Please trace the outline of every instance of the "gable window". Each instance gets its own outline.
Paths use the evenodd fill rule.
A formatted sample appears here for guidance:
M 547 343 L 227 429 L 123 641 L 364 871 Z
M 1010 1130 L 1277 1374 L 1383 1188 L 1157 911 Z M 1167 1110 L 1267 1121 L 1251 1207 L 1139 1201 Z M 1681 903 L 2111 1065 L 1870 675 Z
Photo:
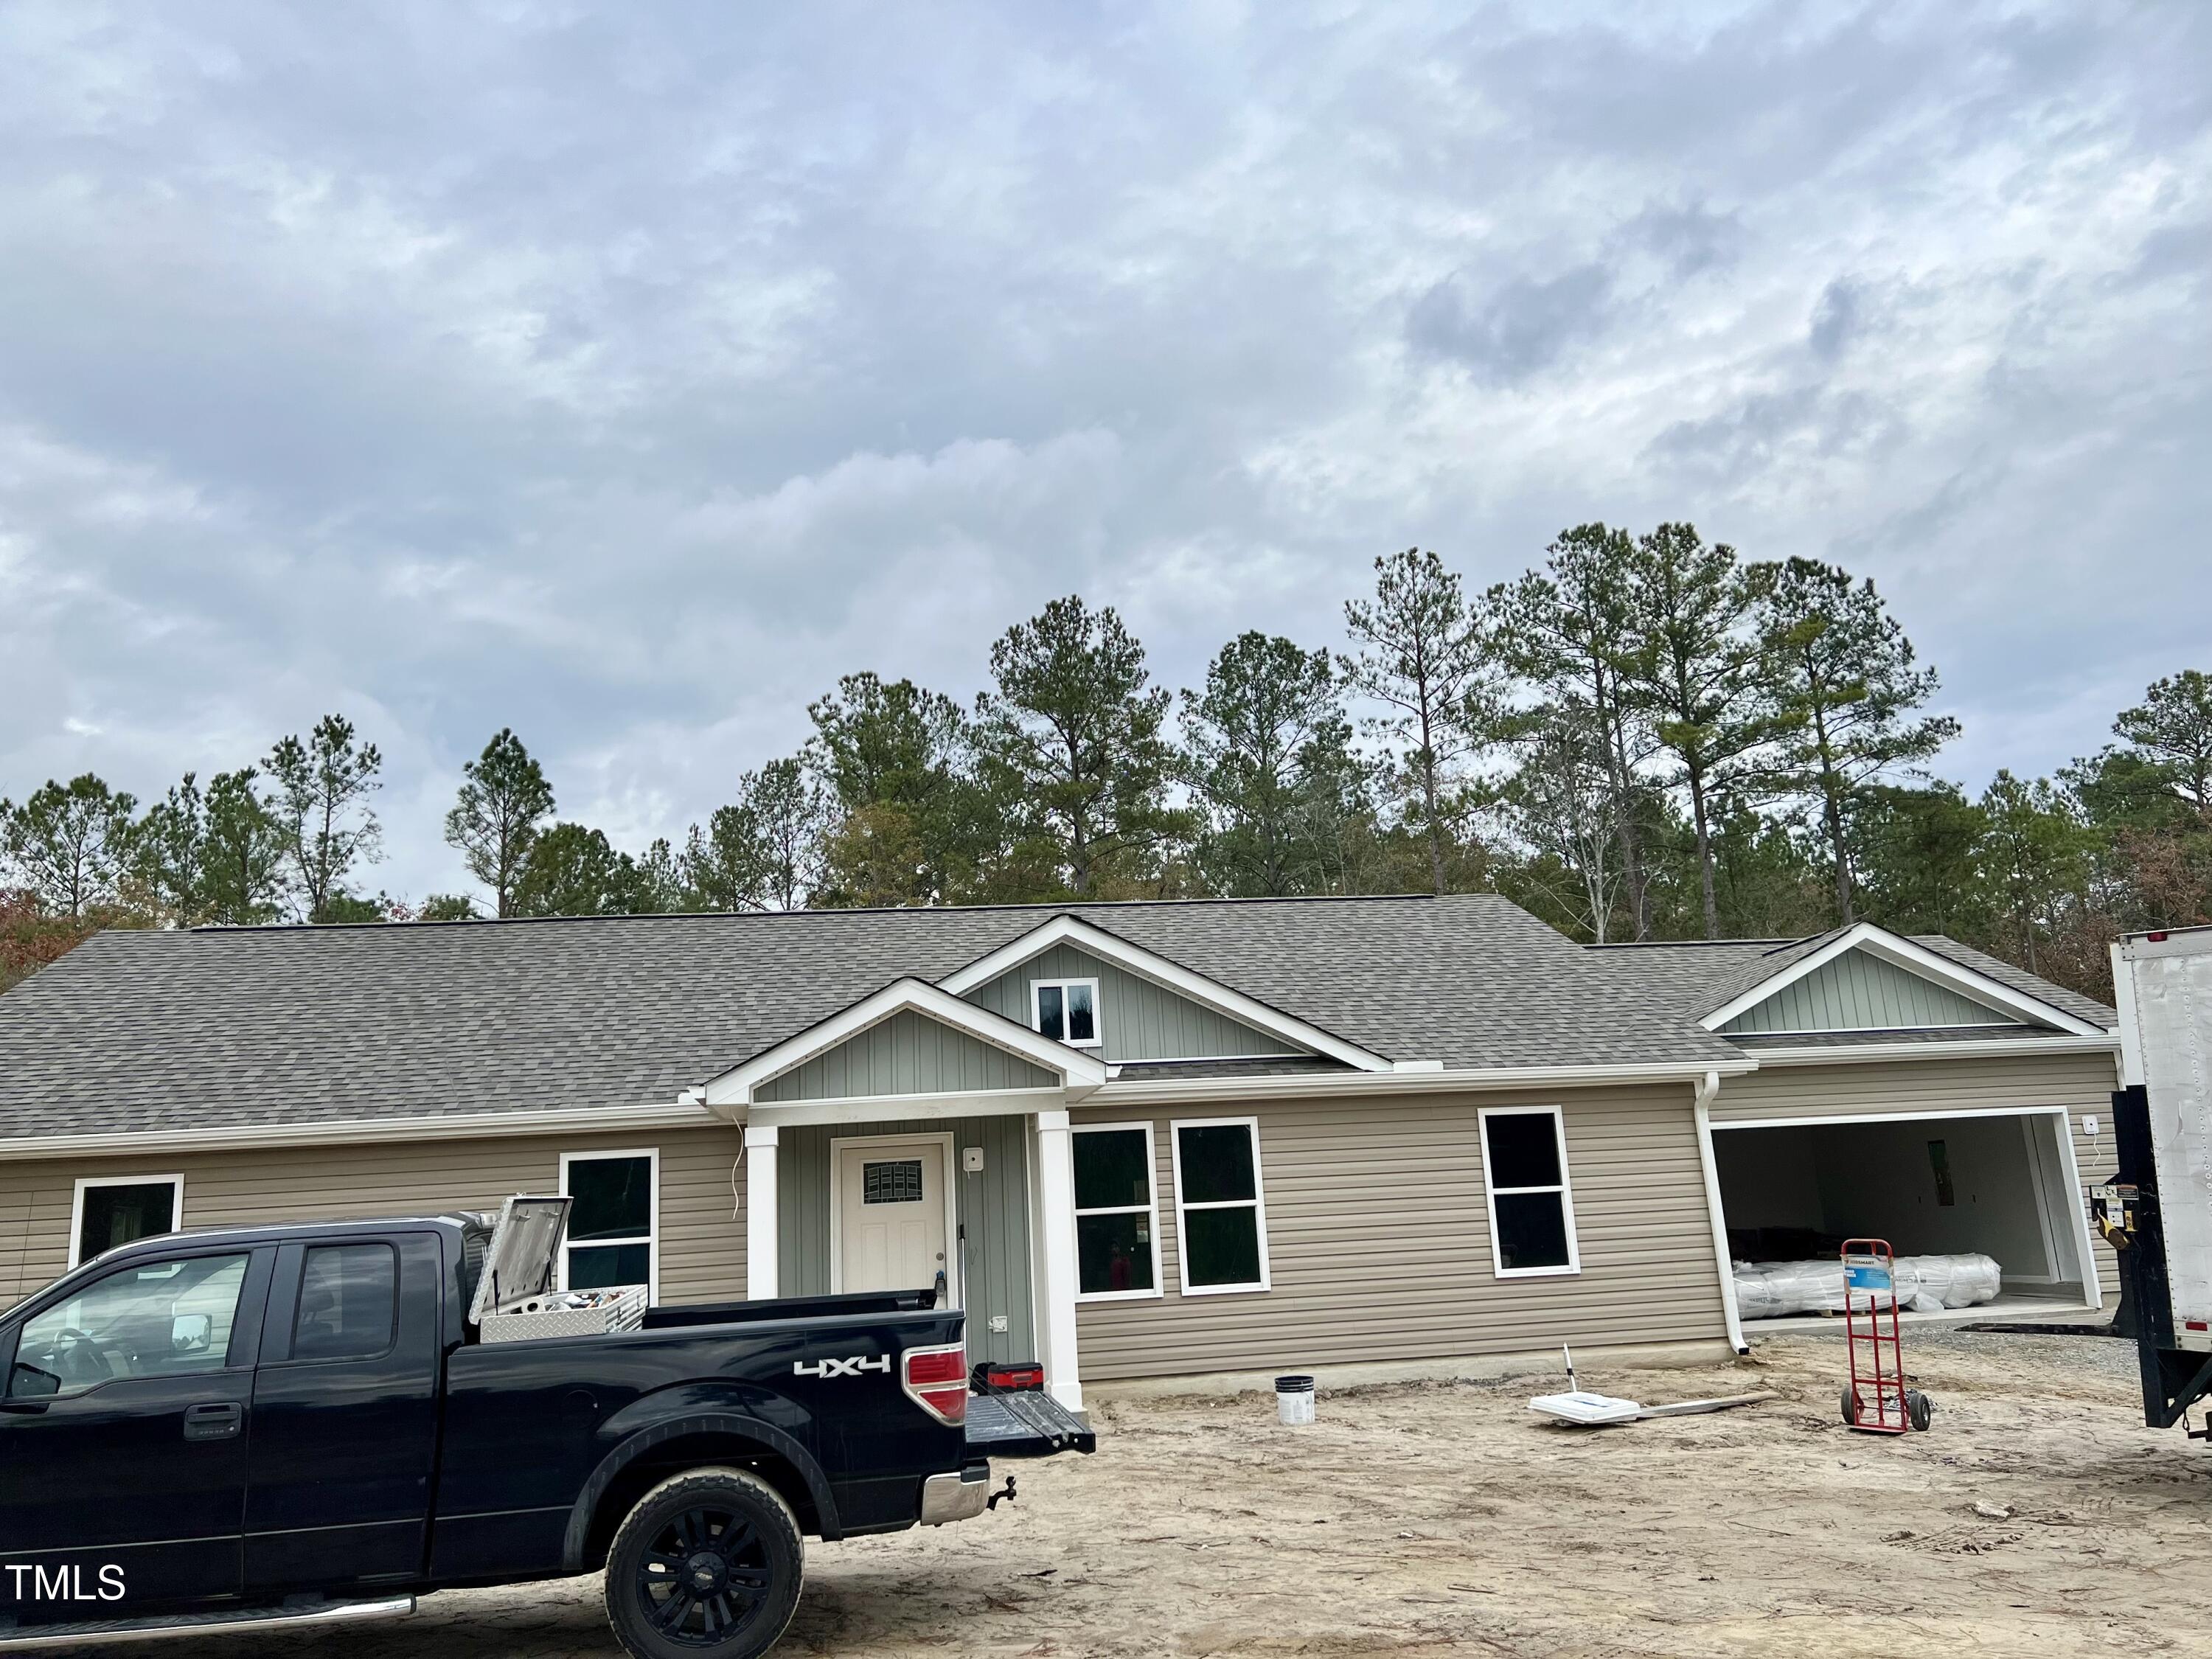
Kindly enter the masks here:
M 109 1250 L 137 1240 L 176 1231 L 181 1224 L 182 1177 L 177 1175 L 78 1180 L 76 1184 L 69 1267 L 75 1267 Z
M 562 1252 L 561 1288 L 571 1290 L 644 1285 L 650 1302 L 659 1301 L 657 1245 L 658 1151 L 561 1155 L 562 1192 L 572 1199 L 568 1226 Z
M 1098 981 L 1092 979 L 1032 981 L 1033 1027 L 1042 1036 L 1079 1048 L 1100 1045 L 1098 1021 Z
M 1160 1296 L 1158 1225 L 1152 1127 L 1148 1123 L 1077 1126 L 1072 1138 L 1079 1301 L 1126 1299 Z
M 1256 1118 L 1179 1121 L 1171 1124 L 1182 1287 L 1185 1295 L 1264 1291 L 1270 1288 Z
M 1566 1166 L 1562 1112 L 1556 1107 L 1481 1109 L 1484 1176 L 1494 1273 L 1498 1277 L 1576 1273 L 1580 1268 Z

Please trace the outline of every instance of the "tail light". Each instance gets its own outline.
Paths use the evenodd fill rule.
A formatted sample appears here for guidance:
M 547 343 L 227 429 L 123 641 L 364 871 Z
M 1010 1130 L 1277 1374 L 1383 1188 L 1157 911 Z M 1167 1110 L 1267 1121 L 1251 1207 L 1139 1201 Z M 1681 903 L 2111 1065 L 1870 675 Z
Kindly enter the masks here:
M 902 1377 L 904 1392 L 938 1421 L 951 1426 L 963 1424 L 969 1390 L 964 1342 L 947 1346 L 908 1349 L 902 1354 Z

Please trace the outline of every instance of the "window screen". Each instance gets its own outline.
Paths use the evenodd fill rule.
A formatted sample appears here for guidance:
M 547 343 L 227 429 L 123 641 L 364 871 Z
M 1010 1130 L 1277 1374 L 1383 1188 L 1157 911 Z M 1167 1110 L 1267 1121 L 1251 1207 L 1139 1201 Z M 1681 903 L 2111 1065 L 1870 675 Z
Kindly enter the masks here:
M 362 1243 L 310 1248 L 304 1261 L 293 1347 L 293 1359 L 304 1361 L 375 1357 L 390 1350 L 396 1326 L 398 1291 L 396 1253 L 388 1243 Z
M 1158 1223 L 1149 1133 L 1143 1126 L 1078 1129 L 1072 1139 L 1079 1268 L 1079 1294 L 1090 1297 L 1135 1296 L 1157 1292 L 1154 1249 Z
M 1484 1170 L 1490 1202 L 1494 1266 L 1500 1274 L 1575 1271 L 1577 1266 L 1561 1149 L 1560 1119 L 1553 1109 L 1493 1111 L 1483 1115 Z
M 1256 1128 L 1249 1122 L 1176 1124 L 1177 1218 L 1185 1290 L 1265 1289 L 1269 1283 L 1260 1190 Z
M 137 1240 L 176 1231 L 177 1183 L 163 1181 L 156 1182 L 87 1184 L 82 1190 L 76 1261 L 87 1263 L 105 1252 Z

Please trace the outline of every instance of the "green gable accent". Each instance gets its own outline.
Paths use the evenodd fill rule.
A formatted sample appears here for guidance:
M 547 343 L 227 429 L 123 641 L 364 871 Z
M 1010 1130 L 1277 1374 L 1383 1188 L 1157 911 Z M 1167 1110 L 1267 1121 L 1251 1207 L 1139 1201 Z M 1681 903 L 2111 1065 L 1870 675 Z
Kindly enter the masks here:
M 762 1103 L 884 1096 L 988 1091 L 1060 1086 L 1060 1079 L 1012 1054 L 907 1008 L 759 1087 L 753 1098 Z
M 966 994 L 966 999 L 1028 1027 L 1033 1023 L 1030 986 L 1037 980 L 1093 979 L 1098 981 L 1102 1055 L 1106 1063 L 1267 1056 L 1308 1052 L 1299 1045 L 1237 1022 L 1065 943 L 1052 947 Z
M 1787 985 L 1719 1028 L 1723 1034 L 1787 1033 L 1831 1030 L 1902 1030 L 2023 1024 L 2017 1018 L 1855 948 Z

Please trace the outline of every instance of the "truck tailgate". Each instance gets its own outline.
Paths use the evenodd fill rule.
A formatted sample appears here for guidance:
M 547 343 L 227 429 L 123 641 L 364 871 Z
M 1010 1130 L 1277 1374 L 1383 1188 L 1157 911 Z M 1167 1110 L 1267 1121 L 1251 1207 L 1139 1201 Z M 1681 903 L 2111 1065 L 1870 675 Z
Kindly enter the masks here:
M 969 1451 L 989 1457 L 1030 1458 L 1048 1456 L 1071 1450 L 1090 1453 L 1096 1450 L 1095 1434 L 1081 1419 L 1041 1390 L 974 1395 L 967 1401 L 965 1422 L 966 1442 Z

